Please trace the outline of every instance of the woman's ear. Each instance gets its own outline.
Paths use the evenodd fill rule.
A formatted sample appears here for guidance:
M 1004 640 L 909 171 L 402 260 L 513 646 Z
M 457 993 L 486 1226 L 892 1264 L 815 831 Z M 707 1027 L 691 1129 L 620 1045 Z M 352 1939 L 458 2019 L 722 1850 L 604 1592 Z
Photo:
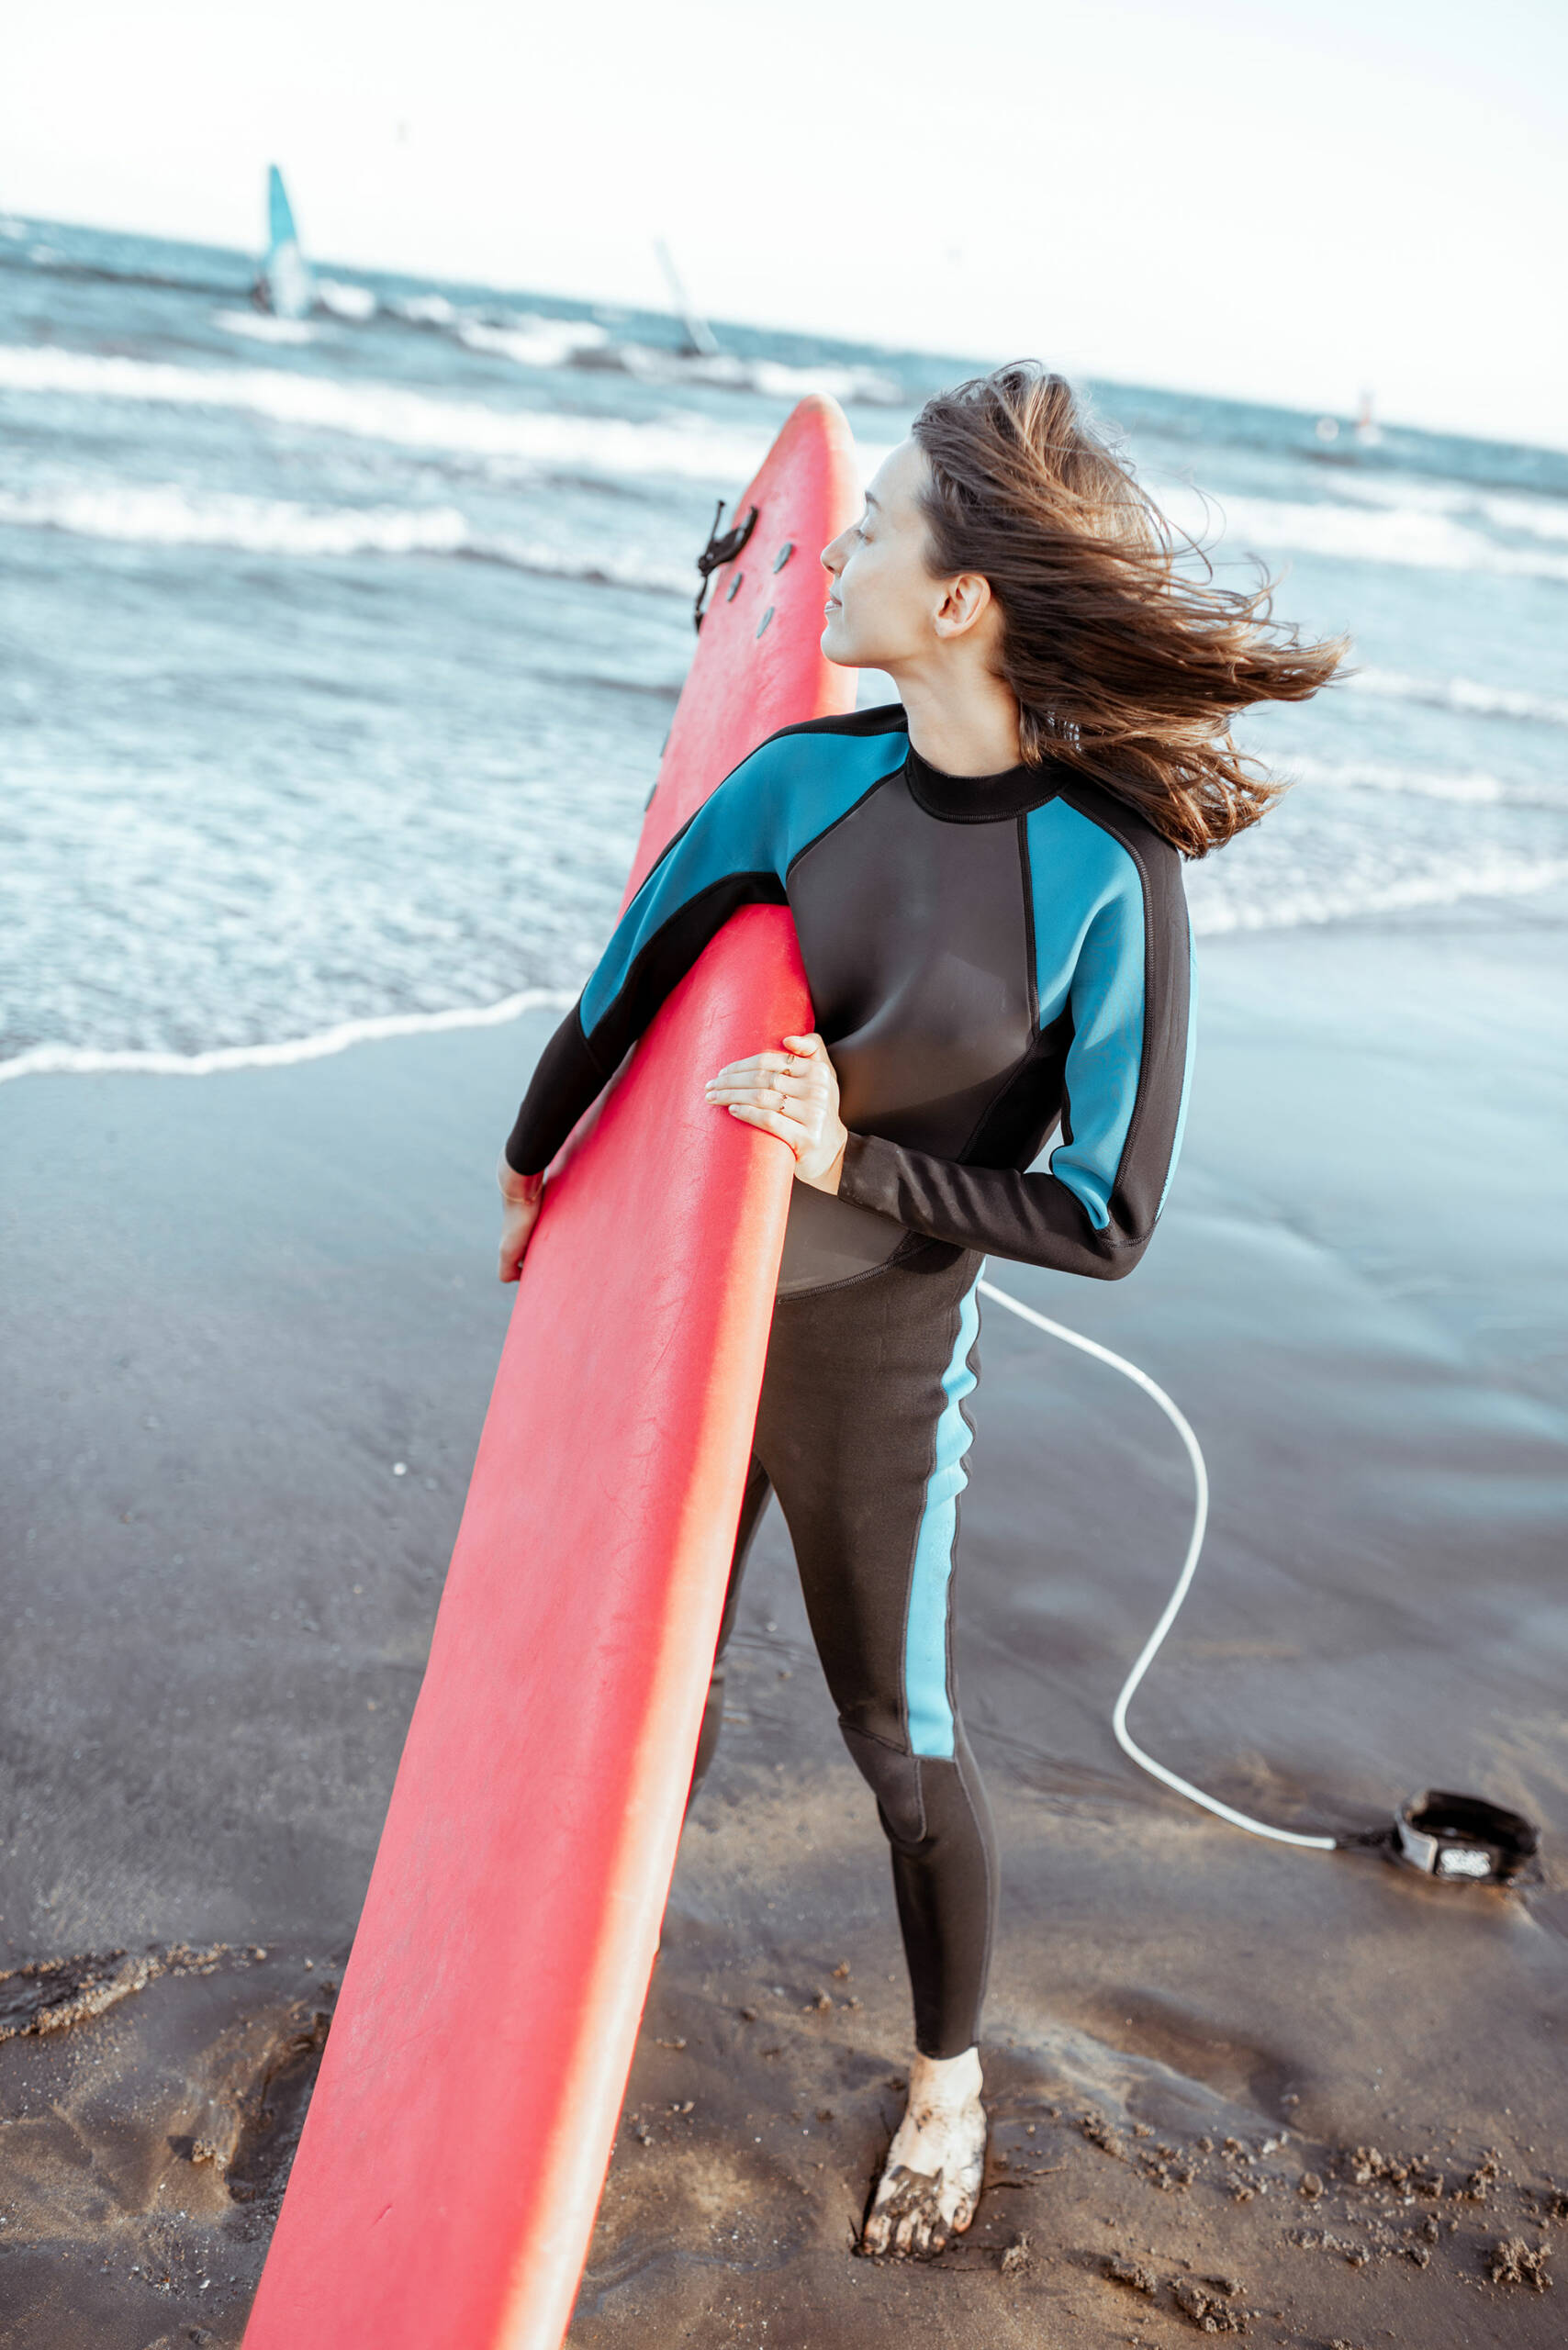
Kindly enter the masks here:
M 969 633 L 982 621 L 992 601 L 990 584 L 983 575 L 966 573 L 958 576 L 949 581 L 935 619 L 935 631 L 940 637 L 951 639 Z

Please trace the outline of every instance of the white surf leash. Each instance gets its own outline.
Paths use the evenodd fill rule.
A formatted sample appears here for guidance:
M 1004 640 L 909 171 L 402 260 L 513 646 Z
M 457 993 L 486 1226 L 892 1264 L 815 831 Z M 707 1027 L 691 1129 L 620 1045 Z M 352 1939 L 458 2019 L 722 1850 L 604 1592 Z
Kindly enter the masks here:
M 1126 1722 L 1128 1706 L 1171 1628 L 1190 1589 L 1205 1534 L 1208 1510 L 1208 1478 L 1203 1452 L 1187 1419 L 1166 1392 L 1136 1364 L 1033 1309 L 983 1278 L 978 1284 L 980 1294 L 1042 1331 L 1114 1368 L 1147 1393 L 1170 1421 L 1183 1443 L 1193 1469 L 1195 1490 L 1193 1524 L 1184 1562 L 1163 1612 L 1124 1683 L 1112 1713 L 1112 1728 L 1121 1748 L 1140 1768 L 1181 1795 L 1246 1832 L 1294 1846 L 1329 1852 L 1338 1849 L 1335 1837 L 1294 1832 L 1253 1819 L 1177 1775 L 1146 1752 L 1132 1738 Z

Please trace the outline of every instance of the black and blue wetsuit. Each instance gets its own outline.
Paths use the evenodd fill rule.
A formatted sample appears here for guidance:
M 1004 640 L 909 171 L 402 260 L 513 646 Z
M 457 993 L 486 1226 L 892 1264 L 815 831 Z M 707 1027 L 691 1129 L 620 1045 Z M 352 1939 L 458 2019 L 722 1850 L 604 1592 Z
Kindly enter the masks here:
M 788 903 L 850 1136 L 837 1196 L 794 1185 L 750 1476 L 696 1777 L 701 1777 L 718 1731 L 724 1654 L 747 1546 L 770 1489 L 778 1493 L 793 1539 L 817 1645 L 850 1752 L 875 1792 L 890 1846 L 922 2053 L 951 2056 L 975 2042 L 995 1917 L 995 1841 L 952 1684 L 952 1579 L 979 1329 L 975 1284 L 988 1252 L 1103 1279 L 1131 1271 L 1152 1236 L 1179 1149 L 1190 1070 L 1193 989 L 1180 853 L 1126 802 L 1059 762 L 977 778 L 943 775 L 911 748 L 903 708 L 896 705 L 782 730 L 750 754 L 674 838 L 625 911 L 581 998 L 543 1054 L 505 1152 L 518 1172 L 543 1169 L 669 993 L 734 911 L 752 901 Z

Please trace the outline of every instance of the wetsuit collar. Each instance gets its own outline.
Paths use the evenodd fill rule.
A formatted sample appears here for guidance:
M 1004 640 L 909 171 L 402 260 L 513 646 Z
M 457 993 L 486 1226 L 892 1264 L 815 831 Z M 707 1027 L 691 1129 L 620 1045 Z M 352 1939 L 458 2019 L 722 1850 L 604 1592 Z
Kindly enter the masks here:
M 998 774 L 955 777 L 935 767 L 915 751 L 911 744 L 903 770 L 912 796 L 927 813 L 950 822 L 980 822 L 1012 819 L 1055 798 L 1063 779 L 1060 763 L 1049 759 L 1036 767 L 1020 764 Z

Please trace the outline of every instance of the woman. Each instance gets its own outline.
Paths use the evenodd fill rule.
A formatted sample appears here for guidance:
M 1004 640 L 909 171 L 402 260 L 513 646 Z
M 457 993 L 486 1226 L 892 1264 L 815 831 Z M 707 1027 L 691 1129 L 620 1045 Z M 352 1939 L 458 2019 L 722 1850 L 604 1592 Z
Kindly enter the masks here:
M 878 1798 L 912 1983 L 915 2042 L 908 2098 L 861 2235 L 867 2251 L 930 2255 L 973 2220 L 987 2143 L 978 2044 L 999 1884 L 994 1833 L 953 1686 L 951 1587 L 978 1332 L 975 1290 L 986 1252 L 1103 1279 L 1130 1272 L 1150 1240 L 1180 1147 L 1191 1057 L 1192 964 L 1180 866 L 1259 820 L 1277 788 L 1247 771 L 1227 733 L 1232 714 L 1255 700 L 1304 699 L 1332 677 L 1341 645 L 1306 645 L 1271 620 L 1268 591 L 1228 593 L 1179 571 L 1170 536 L 1126 467 L 1094 434 L 1062 379 L 1023 362 L 931 400 L 874 477 L 862 519 L 826 547 L 825 655 L 891 677 L 900 703 L 781 731 L 747 757 L 678 836 L 631 902 L 589 982 L 542 1058 L 502 1159 L 502 1280 L 516 1279 L 551 1158 L 672 988 L 734 908 L 750 900 L 791 906 L 818 1024 L 713 1074 L 707 1102 L 786 1142 L 796 1176 L 747 1485 L 693 1787 L 711 1757 L 745 1552 L 771 1489 L 791 1532 L 814 1637 L 849 1752 Z

